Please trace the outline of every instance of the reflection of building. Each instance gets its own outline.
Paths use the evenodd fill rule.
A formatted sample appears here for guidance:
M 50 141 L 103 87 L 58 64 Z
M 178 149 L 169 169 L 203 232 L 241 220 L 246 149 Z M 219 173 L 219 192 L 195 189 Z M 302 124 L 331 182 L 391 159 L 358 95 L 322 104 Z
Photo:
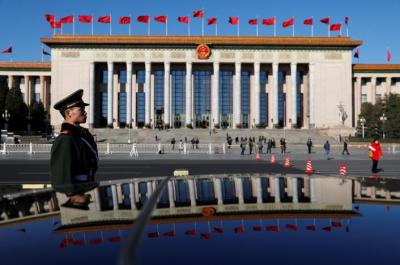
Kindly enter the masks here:
M 400 203 L 400 181 L 395 179 L 382 179 L 366 178 L 354 180 L 354 200 L 359 203 L 384 203 L 388 204 L 391 203 L 396 204 Z
M 400 93 L 400 65 L 352 65 L 352 49 L 363 43 L 344 37 L 327 38 L 323 37 L 242 37 L 220 36 L 193 37 L 179 36 L 81 36 L 56 35 L 41 41 L 52 48 L 51 65 L 40 63 L 0 63 L 0 75 L 7 75 L 10 83 L 19 82 L 26 102 L 39 97 L 46 101 L 45 106 L 49 107 L 48 92 L 53 103 L 80 87 L 85 90 L 84 98 L 92 105 L 88 108 L 88 124 L 96 128 L 110 126 L 117 128 L 131 125 L 135 128 L 147 125 L 154 127 L 166 125 L 177 128 L 190 124 L 195 127 L 212 127 L 251 128 L 256 126 L 272 128 L 276 125 L 288 127 L 320 128 L 341 126 L 342 122 L 338 115 L 338 105 L 342 106 L 341 113 L 346 127 L 355 127 L 362 102 L 374 102 L 389 92 Z M 207 43 L 211 51 L 210 58 L 199 59 L 196 50 L 197 45 Z M 51 124 L 58 126 L 61 122 L 61 117 L 51 110 Z M 48 76 L 51 76 L 51 93 L 48 85 L 50 81 Z

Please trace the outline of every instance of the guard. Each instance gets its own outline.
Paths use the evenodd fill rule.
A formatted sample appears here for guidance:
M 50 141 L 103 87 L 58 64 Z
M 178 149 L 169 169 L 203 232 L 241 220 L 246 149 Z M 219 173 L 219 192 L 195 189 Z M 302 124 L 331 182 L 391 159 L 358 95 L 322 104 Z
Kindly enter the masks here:
M 64 118 L 64 122 L 62 123 L 60 135 L 56 138 L 51 149 L 50 172 L 51 184 L 55 191 L 66 194 L 69 199 L 60 206 L 85 210 L 89 209 L 88 205 L 90 202 L 90 195 L 85 195 L 85 192 L 89 191 L 99 186 L 95 181 L 95 174 L 98 167 L 98 157 L 97 146 L 91 133 L 86 129 L 79 125 L 86 122 L 87 116 L 85 106 L 90 105 L 82 101 L 83 90 L 78 90 L 55 104 L 54 109 L 58 110 Z

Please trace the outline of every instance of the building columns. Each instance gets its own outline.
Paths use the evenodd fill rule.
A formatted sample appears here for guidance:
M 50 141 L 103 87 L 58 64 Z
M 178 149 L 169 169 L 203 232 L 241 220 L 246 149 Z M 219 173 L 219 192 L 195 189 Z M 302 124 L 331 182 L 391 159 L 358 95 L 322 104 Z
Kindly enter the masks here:
M 107 126 L 111 128 L 113 127 L 113 71 L 113 63 L 108 61 L 107 66 L 107 109 L 108 107 L 107 116 Z
M 150 97 L 151 99 L 150 91 L 150 87 L 151 69 L 151 64 L 150 62 L 146 62 L 145 65 L 145 82 L 144 86 L 145 100 L 145 125 L 149 126 L 150 125 L 151 127 L 150 114 L 151 116 L 150 107 Z
M 310 200 L 311 202 L 315 202 L 316 200 L 316 192 L 315 177 L 310 177 Z
M 376 103 L 376 77 L 371 77 L 371 81 L 370 85 L 371 91 L 371 103 L 374 104 Z
M 134 183 L 129 183 L 130 199 L 131 208 L 132 210 L 137 209 L 136 206 L 135 194 L 135 190 Z
M 94 62 L 91 62 L 89 65 L 89 127 L 92 128 L 94 127 L 95 106 L 95 66 Z
M 292 186 L 293 192 L 292 194 L 293 202 L 296 203 L 299 201 L 298 186 L 298 179 L 295 177 L 293 177 L 292 180 Z
M 223 201 L 221 189 L 221 179 L 219 178 L 213 178 L 214 187 L 214 191 L 216 199 L 217 199 L 217 203 L 218 205 L 222 205 L 223 203 Z
M 213 67 L 213 81 L 211 89 L 211 101 L 212 121 L 212 126 L 213 128 L 220 123 L 219 118 L 219 71 L 220 65 L 218 62 L 214 62 Z
M 186 98 L 185 107 L 185 121 L 186 125 L 190 125 L 193 126 L 192 113 L 192 64 L 191 62 L 187 62 L 186 65 L 186 87 L 185 100 Z
M 132 62 L 126 62 L 126 96 L 127 101 L 126 104 L 126 126 L 129 128 L 133 127 L 132 126 Z
M 188 179 L 189 193 L 190 198 L 191 206 L 196 206 L 196 199 L 195 188 L 195 184 L 193 179 Z
M 391 92 L 391 77 L 386 77 L 386 93 L 388 96 Z
M 292 108 L 291 123 L 292 127 L 295 127 L 297 124 L 297 65 L 296 63 L 292 63 L 291 66 L 291 70 L 292 92 L 291 90 L 292 96 Z
M 260 126 L 260 62 L 255 62 L 254 65 L 254 101 L 253 105 L 254 109 L 254 122 L 253 126 L 256 128 L 259 124 Z
M 25 103 L 29 106 L 30 101 L 29 103 L 30 98 L 29 94 L 30 90 L 29 85 L 29 81 L 30 77 L 27 75 L 25 75 L 24 78 L 24 99 Z
M 262 203 L 263 201 L 262 196 L 262 192 L 261 179 L 260 177 L 256 177 L 255 179 L 256 183 L 256 191 L 257 203 Z
M 359 116 L 361 109 L 361 91 L 362 91 L 361 87 L 362 81 L 361 77 L 357 77 L 356 80 L 354 96 L 355 100 L 354 100 L 355 118 L 355 124 L 357 127 L 357 121 L 358 123 Z
M 280 178 L 278 177 L 274 177 L 274 187 L 275 195 L 274 193 L 275 203 L 277 203 L 281 202 L 280 193 Z
M 315 65 L 314 63 L 310 63 L 309 68 L 309 116 L 310 128 L 314 128 L 316 127 L 315 120 Z
M 233 87 L 233 128 L 237 128 L 237 125 L 241 125 L 241 63 L 236 63 L 235 66 L 235 77 Z
M 175 199 L 173 185 L 173 183 L 170 179 L 168 182 L 168 190 L 169 206 L 170 208 L 174 208 L 175 206 Z
M 170 128 L 172 124 L 170 124 L 170 64 L 169 62 L 165 62 L 164 65 L 164 124 L 169 126 Z
M 237 177 L 234 178 L 235 182 L 235 187 L 236 195 L 238 199 L 238 203 L 240 204 L 244 204 L 243 188 L 242 179 L 243 178 Z
M 279 110 L 278 97 L 278 73 L 279 65 L 278 63 L 274 63 L 272 64 L 273 74 L 273 84 L 272 91 L 273 101 L 273 105 L 271 106 L 273 109 L 273 115 L 272 117 L 273 121 L 271 122 L 271 126 L 273 129 L 274 125 L 278 124 L 279 119 L 278 114 Z
M 15 78 L 11 75 L 8 75 L 8 87 L 10 90 L 13 86 L 13 78 Z

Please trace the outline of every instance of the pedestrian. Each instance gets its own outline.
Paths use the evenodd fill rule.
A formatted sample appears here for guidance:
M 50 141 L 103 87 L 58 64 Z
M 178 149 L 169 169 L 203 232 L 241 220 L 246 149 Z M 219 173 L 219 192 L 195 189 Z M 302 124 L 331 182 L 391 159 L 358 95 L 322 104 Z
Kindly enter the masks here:
M 307 145 L 308 150 L 308 154 L 311 154 L 313 145 L 311 138 L 308 138 L 307 142 L 306 146 Z
M 286 143 L 285 138 L 281 138 L 280 141 L 281 152 L 282 154 L 286 153 Z
M 228 149 L 231 149 L 231 147 L 233 139 L 229 136 L 228 139 L 227 143 L 228 141 Z
M 246 143 L 242 137 L 242 139 L 240 145 L 241 151 L 241 155 L 244 155 L 246 148 Z
M 271 142 L 272 140 L 272 148 L 276 148 L 276 143 L 274 138 L 272 138 Z
M 182 139 L 180 139 L 179 146 L 179 153 L 181 153 L 183 151 L 184 147 L 183 148 L 183 143 Z
M 155 136 L 155 140 L 157 143 L 158 139 L 157 135 L 155 135 Z
M 254 144 L 253 143 L 253 139 L 251 138 L 249 138 L 249 154 L 251 155 L 253 150 Z
M 272 140 L 270 139 L 268 139 L 267 146 L 267 154 L 270 153 L 271 155 L 272 151 Z
M 187 143 L 187 137 L 185 135 L 185 139 L 184 137 L 185 140 L 185 143 Z
M 175 138 L 172 138 L 171 140 L 172 150 L 174 150 L 176 141 Z
M 239 142 L 239 137 L 237 135 L 235 138 L 235 144 L 238 144 Z
M 261 155 L 263 151 L 263 139 L 261 138 L 258 143 L 258 151 Z
M 199 139 L 197 136 L 195 141 L 196 149 L 200 148 L 198 147 L 199 143 Z
M 195 141 L 194 136 L 191 140 L 191 148 L 194 149 L 195 145 Z
M 326 160 L 329 160 L 330 146 L 329 141 L 327 140 L 324 145 L 323 147 L 324 151 L 324 155 Z
M 68 199 L 65 203 L 61 204 L 61 207 L 73 208 L 83 210 L 89 210 L 90 196 L 85 193 L 99 186 L 95 181 L 95 176 L 98 166 L 98 155 L 97 146 L 92 135 L 89 130 L 79 125 L 86 122 L 87 114 L 84 107 L 90 105 L 82 101 L 83 90 L 78 90 L 54 104 L 54 109 L 58 110 L 64 118 L 59 136 L 55 140 L 51 148 L 50 167 L 50 178 L 53 189 L 57 192 L 65 194 Z
M 380 157 L 384 155 L 382 151 L 381 146 L 379 142 L 377 137 L 375 137 L 368 147 L 369 153 L 368 151 L 368 156 L 371 158 L 372 162 L 372 170 L 371 168 L 372 173 L 377 173 L 381 171 L 383 171 L 383 169 L 378 168 L 378 163 L 380 159 Z
M 342 154 L 343 156 L 346 151 L 347 155 L 351 155 L 350 154 L 348 150 L 348 140 L 346 139 L 344 139 L 343 144 L 343 149 Z

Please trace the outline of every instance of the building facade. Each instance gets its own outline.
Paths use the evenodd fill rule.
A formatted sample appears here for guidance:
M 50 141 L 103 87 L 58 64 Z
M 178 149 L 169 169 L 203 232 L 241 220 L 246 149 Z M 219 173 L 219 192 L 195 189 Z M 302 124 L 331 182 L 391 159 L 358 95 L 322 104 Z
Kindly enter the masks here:
M 51 48 L 51 67 L 48 63 L 42 91 L 41 73 L 27 74 L 28 67 L 13 67 L 20 72 L 10 71 L 11 64 L 0 63 L 0 74 L 8 76 L 11 81 L 26 76 L 39 79 L 39 90 L 43 92 L 46 109 L 50 110 L 51 122 L 57 129 L 63 120 L 50 105 L 78 89 L 84 89 L 84 100 L 90 103 L 88 110 L 88 126 L 95 128 L 109 127 L 116 128 L 170 127 L 175 128 L 191 127 L 196 128 L 328 128 L 343 127 L 350 128 L 356 125 L 362 102 L 374 102 L 388 92 L 399 93 L 400 67 L 396 65 L 352 65 L 352 50 L 363 43 L 346 37 L 291 37 L 169 36 L 85 36 L 57 35 L 40 40 Z M 37 89 L 21 84 L 25 102 L 30 102 Z

